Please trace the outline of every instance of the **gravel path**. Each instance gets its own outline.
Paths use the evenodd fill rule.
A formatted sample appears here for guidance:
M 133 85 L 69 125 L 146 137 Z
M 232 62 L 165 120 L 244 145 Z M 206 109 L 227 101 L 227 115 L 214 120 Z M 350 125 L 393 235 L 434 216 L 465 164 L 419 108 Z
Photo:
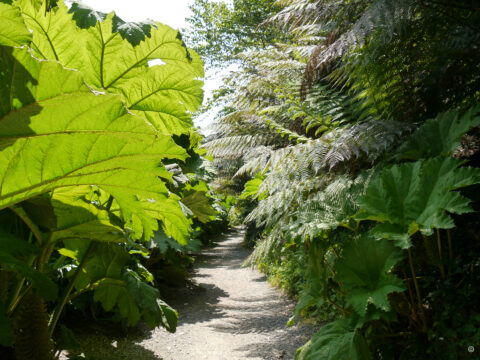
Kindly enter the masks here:
M 287 327 L 286 324 L 291 314 L 294 304 L 266 282 L 265 276 L 253 269 L 240 267 L 249 253 L 242 246 L 243 231 L 236 230 L 231 232 L 222 239 L 216 247 L 202 252 L 197 257 L 193 279 L 198 287 L 178 289 L 168 301 L 179 312 L 180 320 L 176 333 L 171 334 L 160 328 L 145 333 L 129 335 L 112 341 L 112 337 L 99 330 L 95 336 L 97 343 L 90 346 L 96 356 L 102 355 L 104 359 L 181 360 L 262 360 L 293 359 L 295 349 L 307 341 L 313 333 L 313 329 L 308 326 Z M 90 344 L 81 341 L 87 348 Z M 97 344 L 104 343 L 104 347 Z

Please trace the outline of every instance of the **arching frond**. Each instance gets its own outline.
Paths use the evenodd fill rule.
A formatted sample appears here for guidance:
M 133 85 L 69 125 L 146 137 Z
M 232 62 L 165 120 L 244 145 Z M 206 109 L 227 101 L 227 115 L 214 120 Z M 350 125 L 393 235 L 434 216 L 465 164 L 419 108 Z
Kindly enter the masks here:
M 300 205 L 292 216 L 294 220 L 289 225 L 288 232 L 291 237 L 314 238 L 324 231 L 336 229 L 338 226 L 350 228 L 355 226 L 351 218 L 358 210 L 357 198 L 364 193 L 372 177 L 374 171 L 369 171 L 361 174 L 353 179 L 345 175 L 338 177 L 332 182 L 322 191 L 316 193 Z
M 274 251 L 280 247 L 284 240 L 280 231 L 274 231 L 270 232 L 266 238 L 258 241 L 256 246 L 254 250 L 246 260 L 243 265 L 246 266 L 252 266 L 256 265 L 260 263 L 268 256 Z
M 203 145 L 203 148 L 207 149 L 208 154 L 217 157 L 228 157 L 237 158 L 243 156 L 247 151 L 251 151 L 252 148 L 263 145 L 267 145 L 272 142 L 272 137 L 260 135 L 242 135 L 240 136 L 229 136 L 213 140 Z
M 377 0 L 375 1 L 360 1 L 342 5 L 344 7 L 343 11 L 335 11 L 335 18 L 333 19 L 336 25 L 336 29 L 331 38 L 319 45 L 316 51 L 313 51 L 308 64 L 304 79 L 304 83 L 306 88 L 310 87 L 318 74 L 326 65 L 333 61 L 345 56 L 350 52 L 363 46 L 367 38 L 374 34 L 382 34 L 375 39 L 385 44 L 402 33 L 415 15 L 420 4 L 406 0 Z M 328 24 L 329 18 L 324 20 Z

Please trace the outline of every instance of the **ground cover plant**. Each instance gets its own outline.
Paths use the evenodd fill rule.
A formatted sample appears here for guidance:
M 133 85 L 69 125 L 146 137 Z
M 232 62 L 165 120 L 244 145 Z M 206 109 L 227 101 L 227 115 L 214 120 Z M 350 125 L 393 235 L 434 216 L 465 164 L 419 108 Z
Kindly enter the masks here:
M 214 201 L 205 182 L 209 174 L 198 145 L 202 137 L 194 130 L 191 115 L 203 101 L 203 64 L 195 51 L 187 49 L 177 31 L 159 23 L 127 23 L 113 14 L 101 14 L 76 3 L 67 5 L 60 1 L 0 1 L 0 174 L 0 347 L 3 356 L 19 359 L 53 359 L 55 349 L 62 339 L 71 335 L 67 328 L 58 326 L 65 308 L 84 309 L 99 304 L 102 311 L 132 326 L 142 319 L 151 327 L 162 326 L 173 332 L 179 319 L 176 311 L 163 301 L 156 286 L 166 268 L 179 271 L 189 264 L 188 252 L 198 248 L 198 241 L 190 240 L 208 229 L 202 225 L 212 221 L 222 225 L 221 213 L 212 207 Z
M 217 191 L 232 195 L 242 192 L 240 206 L 249 230 L 249 240 L 258 239 L 248 264 L 257 265 L 288 291 L 297 294 L 298 303 L 292 323 L 304 316 L 314 317 L 320 322 L 334 318 L 297 352 L 296 359 L 471 359 L 478 351 L 480 310 L 477 303 L 479 281 L 478 208 L 478 185 L 480 181 L 478 127 L 480 123 L 478 50 L 480 5 L 477 1 L 348 1 L 280 0 L 266 6 L 257 30 L 277 28 L 278 37 L 270 38 L 267 44 L 244 46 L 237 57 L 238 65 L 213 100 L 222 107 L 216 121 L 216 132 L 205 145 L 221 174 L 212 185 Z M 247 1 L 233 1 L 232 17 Z M 250 22 L 238 23 L 238 29 L 251 27 Z M 228 29 L 220 24 L 216 29 L 220 34 Z M 205 47 L 210 39 L 202 39 L 201 46 Z

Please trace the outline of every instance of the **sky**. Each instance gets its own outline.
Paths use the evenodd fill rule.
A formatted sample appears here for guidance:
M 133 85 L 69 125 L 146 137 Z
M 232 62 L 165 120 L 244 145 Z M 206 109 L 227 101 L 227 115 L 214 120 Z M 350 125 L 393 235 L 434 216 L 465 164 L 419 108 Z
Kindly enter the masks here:
M 161 22 L 170 26 L 176 29 L 186 27 L 185 18 L 191 15 L 188 6 L 194 0 L 99 0 L 82 0 L 83 3 L 96 10 L 107 13 L 113 11 L 121 18 L 126 21 L 138 22 L 149 19 Z
M 119 17 L 125 21 L 134 22 L 142 21 L 148 19 L 157 21 L 168 25 L 173 28 L 178 29 L 187 27 L 185 20 L 191 13 L 188 7 L 195 0 L 81 0 L 82 3 L 98 11 L 107 13 L 114 11 Z M 217 77 L 213 77 L 207 73 L 204 86 L 205 98 L 210 97 L 212 91 L 220 86 L 221 80 Z M 211 132 L 207 128 L 212 121 L 213 114 L 209 114 L 195 121 L 197 127 L 202 127 L 202 131 L 206 136 Z

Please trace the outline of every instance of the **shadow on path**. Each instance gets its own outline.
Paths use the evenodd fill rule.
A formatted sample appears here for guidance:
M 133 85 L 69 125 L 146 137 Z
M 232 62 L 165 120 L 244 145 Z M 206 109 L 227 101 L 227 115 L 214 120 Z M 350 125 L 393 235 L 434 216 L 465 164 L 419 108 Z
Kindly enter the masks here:
M 141 326 L 123 335 L 112 331 L 96 334 L 97 340 L 91 346 L 86 342 L 82 343 L 101 359 L 190 360 L 265 360 L 292 359 L 296 349 L 308 340 L 313 333 L 313 328 L 305 326 L 301 327 L 287 327 L 287 322 L 291 315 L 293 303 L 268 284 L 265 276 L 257 271 L 241 267 L 249 253 L 242 245 L 243 231 L 234 230 L 222 238 L 214 248 L 206 249 L 196 256 L 195 271 L 193 277 L 194 285 L 186 288 L 172 289 L 167 293 L 163 292 L 168 303 L 178 311 L 180 319 L 176 334 L 171 334 L 160 328 L 151 331 Z

